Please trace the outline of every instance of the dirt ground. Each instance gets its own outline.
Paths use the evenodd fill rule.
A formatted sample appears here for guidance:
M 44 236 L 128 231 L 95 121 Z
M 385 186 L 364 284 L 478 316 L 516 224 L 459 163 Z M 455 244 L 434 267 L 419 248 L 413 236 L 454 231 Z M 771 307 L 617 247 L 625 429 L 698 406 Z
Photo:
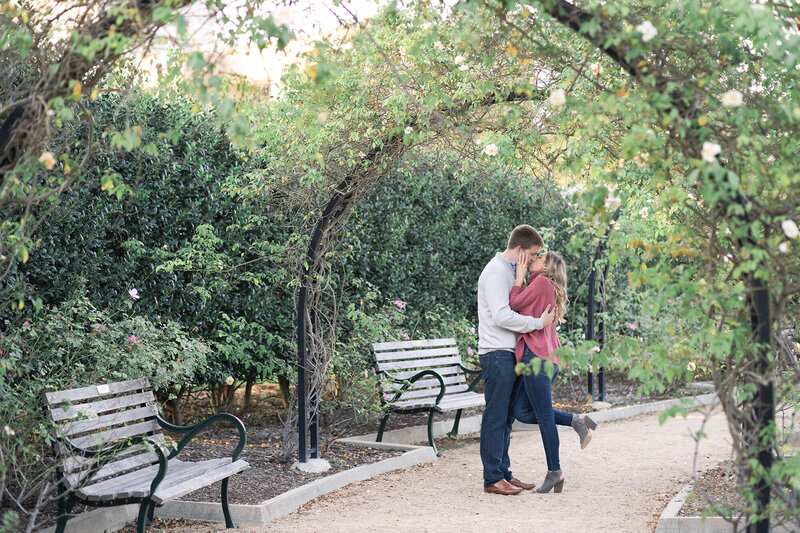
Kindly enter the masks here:
M 717 408 L 708 419 L 701 411 L 690 413 L 687 419 L 670 419 L 660 426 L 656 414 L 600 424 L 590 445 L 581 451 L 577 436 L 568 428 L 561 433 L 561 460 L 566 479 L 563 493 L 542 495 L 527 491 L 517 496 L 500 496 L 483 493 L 479 447 L 475 442 L 448 451 L 436 462 L 386 474 L 346 487 L 311 502 L 296 512 L 264 525 L 239 524 L 242 532 L 342 532 L 365 531 L 462 532 L 474 531 L 611 532 L 652 532 L 665 505 L 692 476 L 693 469 L 706 469 L 731 456 L 731 444 L 724 415 Z M 522 431 L 513 433 L 510 451 L 514 474 L 525 481 L 542 482 L 546 469 L 539 431 Z M 175 533 L 219 531 L 222 525 L 193 523 L 182 527 L 167 527 L 160 530 Z M 708 437 L 701 440 L 697 455 L 692 435 L 703 427 Z

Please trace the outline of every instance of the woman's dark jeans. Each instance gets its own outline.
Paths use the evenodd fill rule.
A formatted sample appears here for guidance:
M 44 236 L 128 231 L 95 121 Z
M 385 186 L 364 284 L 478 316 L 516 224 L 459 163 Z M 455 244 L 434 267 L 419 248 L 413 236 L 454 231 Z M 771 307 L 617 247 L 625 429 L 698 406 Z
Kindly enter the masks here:
M 522 378 L 523 385 L 513 403 L 513 416 L 522 422 L 532 424 L 538 423 L 546 456 L 548 471 L 560 470 L 559 449 L 559 438 L 556 425 L 571 426 L 573 418 L 572 414 L 553 409 L 551 387 L 559 372 L 557 364 L 552 379 L 545 372 L 545 361 L 543 360 L 538 375 L 530 374 Z M 526 345 L 523 356 L 523 361 L 527 366 L 536 356 Z

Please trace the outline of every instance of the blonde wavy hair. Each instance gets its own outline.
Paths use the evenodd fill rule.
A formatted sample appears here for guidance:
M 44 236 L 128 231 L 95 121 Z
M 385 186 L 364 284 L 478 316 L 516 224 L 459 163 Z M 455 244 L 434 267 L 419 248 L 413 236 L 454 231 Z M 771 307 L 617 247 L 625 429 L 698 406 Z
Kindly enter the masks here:
M 561 255 L 556 252 L 548 251 L 545 257 L 545 268 L 543 273 L 553 284 L 555 291 L 555 299 L 556 311 L 555 322 L 560 323 L 565 322 L 565 316 L 568 302 L 567 285 L 567 271 L 566 264 Z

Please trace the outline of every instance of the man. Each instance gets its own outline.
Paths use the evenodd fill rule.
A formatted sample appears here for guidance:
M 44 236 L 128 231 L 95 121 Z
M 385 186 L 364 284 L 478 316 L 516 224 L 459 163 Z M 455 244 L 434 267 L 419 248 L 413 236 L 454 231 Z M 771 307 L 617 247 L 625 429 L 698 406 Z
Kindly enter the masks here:
M 514 352 L 518 333 L 524 333 L 550 325 L 554 321 L 555 309 L 548 306 L 540 318 L 526 317 L 511 310 L 509 306 L 509 294 L 516 278 L 516 262 L 524 252 L 535 257 L 544 245 L 543 240 L 536 230 L 528 225 L 519 225 L 512 231 L 505 251 L 497 254 L 484 268 L 478 282 L 479 355 L 484 381 L 484 393 L 486 402 L 481 425 L 480 453 L 483 466 L 484 492 L 506 495 L 519 494 L 522 490 L 535 488 L 534 484 L 524 483 L 511 474 L 508 452 L 513 417 L 511 403 L 520 388 L 521 380 L 515 371 L 516 361 Z

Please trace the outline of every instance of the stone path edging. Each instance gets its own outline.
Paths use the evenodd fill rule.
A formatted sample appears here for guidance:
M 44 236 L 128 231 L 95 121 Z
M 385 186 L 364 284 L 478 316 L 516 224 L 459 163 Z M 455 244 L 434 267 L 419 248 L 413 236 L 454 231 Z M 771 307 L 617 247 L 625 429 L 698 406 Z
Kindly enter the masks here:
M 597 422 L 605 422 L 627 418 L 642 414 L 665 411 L 684 402 L 689 402 L 688 408 L 713 404 L 717 398 L 715 393 L 700 395 L 641 404 L 593 412 L 589 414 Z M 383 443 L 413 444 L 427 441 L 427 426 L 414 426 L 384 432 Z M 480 429 L 481 415 L 461 419 L 459 427 L 459 434 L 479 433 Z M 452 420 L 435 422 L 433 427 L 434 439 L 443 437 L 452 429 Z M 377 433 L 372 433 L 351 438 L 358 441 L 369 442 L 372 447 L 382 443 L 374 443 Z M 513 425 L 515 430 L 538 430 L 538 426 L 517 422 Z M 339 442 L 345 442 L 349 439 L 339 439 Z

